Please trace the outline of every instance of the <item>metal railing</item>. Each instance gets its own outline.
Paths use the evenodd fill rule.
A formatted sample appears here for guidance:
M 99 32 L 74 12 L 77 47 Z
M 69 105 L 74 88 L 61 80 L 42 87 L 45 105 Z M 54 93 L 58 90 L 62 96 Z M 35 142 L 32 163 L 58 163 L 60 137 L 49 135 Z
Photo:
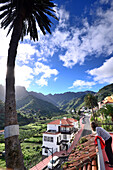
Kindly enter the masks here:
M 105 166 L 102 152 L 100 141 L 100 139 L 97 139 L 98 147 L 98 155 L 97 153 L 98 159 L 98 170 L 105 170 Z

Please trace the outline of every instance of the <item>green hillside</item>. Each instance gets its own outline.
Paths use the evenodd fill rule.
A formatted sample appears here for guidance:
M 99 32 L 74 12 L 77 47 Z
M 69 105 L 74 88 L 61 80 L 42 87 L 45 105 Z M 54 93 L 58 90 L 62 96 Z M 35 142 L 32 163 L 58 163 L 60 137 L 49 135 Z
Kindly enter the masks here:
M 58 94 L 53 94 L 55 95 L 50 94 L 46 96 L 48 99 L 51 99 L 51 101 L 55 101 L 53 102 L 57 104 L 55 105 L 62 107 L 62 105 L 68 104 L 71 100 L 80 98 L 81 97 L 89 93 L 95 94 L 95 92 L 91 91 L 86 91 L 82 92 L 69 92 Z
M 81 108 L 84 104 L 84 97 L 86 96 L 81 96 L 83 97 L 79 97 L 72 100 L 66 104 L 61 106 L 60 109 L 66 111 L 70 111 L 74 109 L 78 110 L 79 108 L 80 110 L 80 106 Z
M 52 94 L 46 95 L 42 95 L 44 94 L 34 92 L 30 93 L 26 91 L 26 89 L 22 87 L 18 87 L 17 89 L 18 93 L 17 95 L 19 99 L 18 101 L 17 99 L 17 105 L 18 121 L 20 125 L 23 125 L 28 124 L 28 123 L 37 121 L 39 119 L 43 119 L 46 117 L 53 117 L 65 114 L 65 113 L 69 112 L 73 109 L 79 110 L 83 105 L 84 107 L 84 98 L 86 94 L 90 93 L 95 94 L 95 92 L 88 91 L 82 92 L 76 92 L 78 93 L 72 92 L 67 92 L 62 94 L 58 94 L 50 95 Z M 98 101 L 101 101 L 106 97 L 112 94 L 113 94 L 113 84 L 111 84 L 104 87 L 97 92 L 96 95 L 98 99 Z M 4 127 L 4 104 L 1 100 L 0 102 L 0 129 L 3 129 Z M 1 85 L 0 88 L 0 97 L 2 101 L 3 95 L 3 89 Z M 33 95 L 28 95 L 31 94 Z M 23 98 L 21 97 L 24 96 Z M 38 99 L 41 98 L 43 99 Z M 56 106 L 57 104 L 57 108 Z
M 105 86 L 98 91 L 96 95 L 98 97 L 98 101 L 102 101 L 104 98 L 113 94 L 113 82 L 112 84 Z
M 39 116 L 39 115 L 43 116 L 47 115 L 45 116 L 53 116 L 57 115 L 64 114 L 64 112 L 60 110 L 59 109 L 59 108 L 50 103 L 46 101 L 44 101 L 35 97 L 31 96 L 28 96 L 22 99 L 17 101 L 17 110 L 24 112 L 26 114 L 30 113 Z

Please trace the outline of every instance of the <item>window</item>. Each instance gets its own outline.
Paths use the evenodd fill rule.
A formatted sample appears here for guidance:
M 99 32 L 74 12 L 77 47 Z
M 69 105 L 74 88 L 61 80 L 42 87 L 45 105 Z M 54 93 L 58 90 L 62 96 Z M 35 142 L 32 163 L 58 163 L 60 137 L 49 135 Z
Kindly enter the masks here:
M 44 136 L 44 141 L 47 141 L 47 136 Z
M 48 149 L 45 148 L 45 153 L 48 153 Z
M 67 135 L 65 133 L 63 136 L 64 139 L 67 139 Z
M 53 137 L 44 136 L 44 141 L 53 142 Z
M 48 141 L 53 142 L 53 137 L 48 137 Z

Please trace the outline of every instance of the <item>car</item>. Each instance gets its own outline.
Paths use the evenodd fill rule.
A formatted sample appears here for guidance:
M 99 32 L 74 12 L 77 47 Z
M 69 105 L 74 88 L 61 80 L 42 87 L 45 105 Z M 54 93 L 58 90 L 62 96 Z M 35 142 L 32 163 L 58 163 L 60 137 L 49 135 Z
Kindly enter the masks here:
M 53 157 L 48 164 L 48 168 L 51 169 L 55 168 L 59 163 L 60 161 L 58 156 L 53 156 Z

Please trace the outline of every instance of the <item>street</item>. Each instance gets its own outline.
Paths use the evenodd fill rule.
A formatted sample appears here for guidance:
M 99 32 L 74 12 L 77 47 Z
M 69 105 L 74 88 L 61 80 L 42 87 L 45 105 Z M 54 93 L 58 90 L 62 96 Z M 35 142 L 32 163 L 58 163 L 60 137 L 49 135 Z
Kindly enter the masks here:
M 85 116 L 84 121 L 84 125 L 85 123 L 84 129 L 82 133 L 81 137 L 91 134 L 92 132 L 89 119 L 89 116 Z

